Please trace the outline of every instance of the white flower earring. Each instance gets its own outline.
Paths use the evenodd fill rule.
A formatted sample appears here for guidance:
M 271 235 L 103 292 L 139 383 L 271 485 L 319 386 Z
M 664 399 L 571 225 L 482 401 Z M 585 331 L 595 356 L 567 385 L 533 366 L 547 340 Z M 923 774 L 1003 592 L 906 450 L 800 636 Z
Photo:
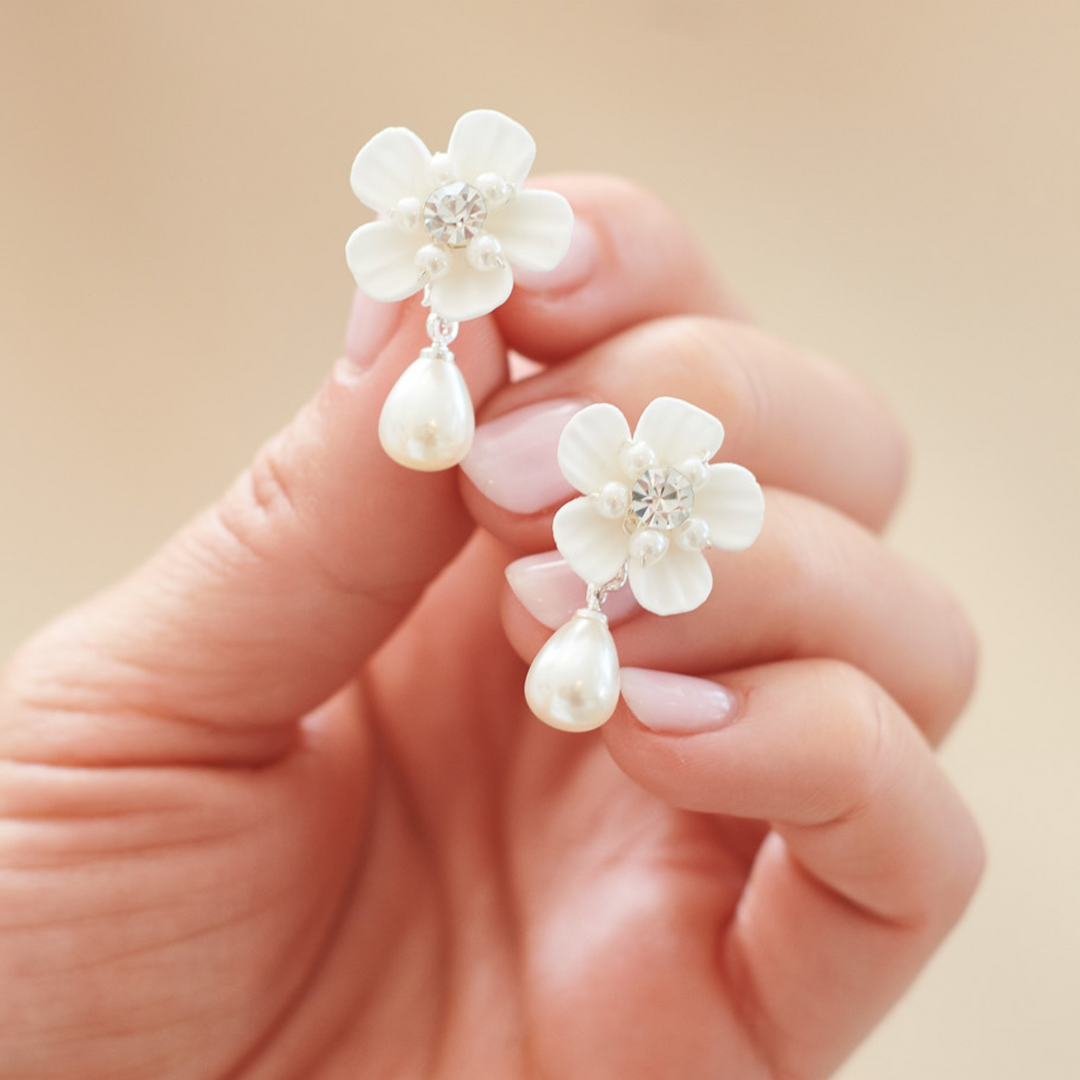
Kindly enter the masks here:
M 748 470 L 732 463 L 709 464 L 725 437 L 721 422 L 705 411 L 677 398 L 661 397 L 647 405 L 632 436 L 624 415 L 610 403 L 589 406 L 571 418 L 560 438 L 557 461 L 566 479 L 582 494 L 559 509 L 552 524 L 556 547 L 574 572 L 587 584 L 586 603 L 548 641 L 533 660 L 524 685 L 527 704 L 541 720 L 563 731 L 587 731 L 601 726 L 614 712 L 620 693 L 619 660 L 601 605 L 607 594 L 628 584 L 641 608 L 661 616 L 690 612 L 705 602 L 712 589 L 712 573 L 703 552 L 709 547 L 736 552 L 752 545 L 763 523 L 764 499 L 760 486 Z
M 377 134 L 358 152 L 350 178 L 357 198 L 384 218 L 359 227 L 346 244 L 346 260 L 361 290 L 378 301 L 396 302 L 423 290 L 431 344 L 404 373 L 387 398 L 379 423 L 380 442 L 390 457 L 406 467 L 424 471 L 444 470 L 460 463 L 470 448 L 474 427 L 473 406 L 449 346 L 457 335 L 459 322 L 489 313 L 508 299 L 513 286 L 512 267 L 541 271 L 554 270 L 569 248 L 574 218 L 569 203 L 555 192 L 521 188 L 535 158 L 536 144 L 523 126 L 493 110 L 475 110 L 459 118 L 452 132 L 446 153 L 432 154 L 419 137 L 406 128 L 391 127 Z

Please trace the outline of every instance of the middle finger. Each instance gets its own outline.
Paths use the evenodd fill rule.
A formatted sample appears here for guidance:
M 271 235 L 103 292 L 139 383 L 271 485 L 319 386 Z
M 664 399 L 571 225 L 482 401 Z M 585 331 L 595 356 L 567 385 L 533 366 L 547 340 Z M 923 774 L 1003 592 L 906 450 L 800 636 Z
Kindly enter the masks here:
M 831 658 L 860 668 L 882 686 L 911 715 L 932 742 L 941 738 L 969 696 L 974 678 L 976 648 L 970 627 L 950 594 L 931 577 L 887 549 L 870 531 L 822 504 L 790 492 L 769 489 L 763 531 L 751 549 L 736 553 L 713 550 L 706 552 L 714 578 L 712 592 L 702 607 L 673 619 L 652 615 L 628 602 L 627 590 L 614 593 L 604 607 L 610 618 L 621 664 L 698 675 L 790 659 Z M 514 562 L 506 573 L 519 603 L 506 604 L 504 619 L 509 638 L 524 658 L 531 658 L 551 631 L 585 603 L 585 584 L 561 561 L 538 556 Z
M 881 528 L 895 503 L 903 481 L 906 451 L 904 438 L 887 408 L 857 380 L 823 359 L 799 352 L 746 325 L 714 318 L 686 316 L 654 320 L 611 338 L 573 360 L 498 391 L 484 408 L 471 455 L 464 462 L 466 502 L 479 523 L 513 546 L 536 550 L 550 545 L 548 510 L 576 494 L 558 471 L 555 450 L 561 430 L 574 411 L 592 402 L 610 402 L 623 411 L 632 427 L 649 401 L 665 395 L 683 398 L 717 416 L 727 432 L 718 458 L 747 466 L 761 482 L 800 492 L 830 505 L 873 529 Z

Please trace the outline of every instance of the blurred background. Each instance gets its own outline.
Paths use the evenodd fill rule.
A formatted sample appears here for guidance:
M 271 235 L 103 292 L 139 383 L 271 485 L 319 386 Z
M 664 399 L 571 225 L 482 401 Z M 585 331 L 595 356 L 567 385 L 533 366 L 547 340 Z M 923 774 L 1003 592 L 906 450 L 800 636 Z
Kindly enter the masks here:
M 623 172 L 660 193 L 694 226 L 750 309 L 774 332 L 830 354 L 879 387 L 907 423 L 917 453 L 910 488 L 892 533 L 896 546 L 949 581 L 971 610 L 986 650 L 980 691 L 944 757 L 988 833 L 991 867 L 974 909 L 908 997 L 844 1068 L 843 1080 L 1063 1077 L 1080 1075 L 1080 747 L 1075 704 L 1080 688 L 1080 462 L 1076 418 L 1080 398 L 1080 4 L 1059 0 L 637 0 L 390 3 L 112 0 L 0 0 L 0 656 L 47 617 L 122 573 L 220 489 L 316 386 L 339 351 L 353 283 L 342 258 L 345 237 L 368 216 L 347 187 L 352 156 L 373 132 L 393 123 L 411 127 L 438 150 L 459 113 L 480 105 L 508 112 L 536 135 L 539 169 Z

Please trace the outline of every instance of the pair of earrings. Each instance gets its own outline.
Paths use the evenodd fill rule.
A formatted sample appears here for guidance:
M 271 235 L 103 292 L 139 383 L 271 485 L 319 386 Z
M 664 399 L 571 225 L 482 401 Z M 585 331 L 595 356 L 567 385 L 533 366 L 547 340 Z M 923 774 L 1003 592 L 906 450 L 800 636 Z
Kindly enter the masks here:
M 474 431 L 473 405 L 450 348 L 461 321 L 487 314 L 506 300 L 513 286 L 512 268 L 554 270 L 569 248 L 574 218 L 568 202 L 558 193 L 521 188 L 535 157 L 535 142 L 521 125 L 490 109 L 466 113 L 454 127 L 446 152 L 433 154 L 409 129 L 389 127 L 362 147 L 351 172 L 355 194 L 383 218 L 356 229 L 346 245 L 347 260 L 360 288 L 375 299 L 392 303 L 423 291 L 430 343 L 388 394 L 379 422 L 380 442 L 390 458 L 409 468 L 432 472 L 455 466 L 468 454 Z M 585 604 L 548 641 L 533 660 L 524 686 L 527 703 L 540 720 L 565 731 L 588 731 L 612 716 L 620 693 L 619 660 L 602 606 L 608 593 L 628 585 L 642 609 L 661 616 L 689 612 L 706 602 L 713 582 L 705 549 L 741 550 L 757 539 L 765 509 L 761 489 L 749 470 L 731 463 L 710 464 L 725 435 L 720 421 L 700 408 L 675 398 L 661 397 L 646 406 L 633 433 L 621 411 L 609 404 L 590 405 L 571 418 L 560 438 L 557 461 L 568 482 L 582 494 L 559 509 L 552 524 L 556 548 L 585 585 Z

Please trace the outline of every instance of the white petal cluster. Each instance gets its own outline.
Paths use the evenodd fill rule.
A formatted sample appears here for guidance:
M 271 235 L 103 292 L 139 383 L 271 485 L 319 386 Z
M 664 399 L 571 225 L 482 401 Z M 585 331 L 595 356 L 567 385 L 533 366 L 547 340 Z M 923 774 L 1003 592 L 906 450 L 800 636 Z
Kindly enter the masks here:
M 764 500 L 759 484 L 748 470 L 732 463 L 710 464 L 725 435 L 721 422 L 705 411 L 677 398 L 654 399 L 645 409 L 633 434 L 621 411 L 608 403 L 589 406 L 574 416 L 563 431 L 558 448 L 559 465 L 566 478 L 583 495 L 560 508 L 552 523 L 556 546 L 571 568 L 587 582 L 598 586 L 618 578 L 626 566 L 630 587 L 641 607 L 662 616 L 690 611 L 704 603 L 712 588 L 712 574 L 703 552 L 709 546 L 731 551 L 744 549 L 756 540 L 763 522 Z
M 521 188 L 535 157 L 535 143 L 524 127 L 495 110 L 474 110 L 461 117 L 453 129 L 446 152 L 432 154 L 419 137 L 406 128 L 387 128 L 375 136 L 358 152 L 350 179 L 357 198 L 384 218 L 359 227 L 347 241 L 346 258 L 360 288 L 376 300 L 397 302 L 430 285 L 431 308 L 444 319 L 459 321 L 482 316 L 505 302 L 513 287 L 512 267 L 544 271 L 553 269 L 567 253 L 574 221 L 569 202 L 555 192 Z

